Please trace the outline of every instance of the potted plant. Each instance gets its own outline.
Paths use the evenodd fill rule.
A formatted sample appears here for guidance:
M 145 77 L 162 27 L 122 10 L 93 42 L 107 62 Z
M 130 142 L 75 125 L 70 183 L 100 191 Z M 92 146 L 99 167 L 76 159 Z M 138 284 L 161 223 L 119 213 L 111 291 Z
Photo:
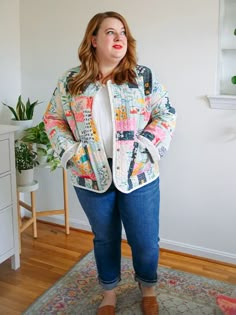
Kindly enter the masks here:
M 37 160 L 37 153 L 33 150 L 31 145 L 18 140 L 16 140 L 15 143 L 15 155 L 16 175 L 17 185 L 22 186 L 31 185 L 34 181 L 33 173 L 34 169 L 34 167 L 38 165 L 39 164 Z
M 3 105 L 9 108 L 9 109 L 13 115 L 12 122 L 12 124 L 19 126 L 20 131 L 16 132 L 16 138 L 19 139 L 24 134 L 23 130 L 30 127 L 31 126 L 35 108 L 36 105 L 40 104 L 39 100 L 33 102 L 32 103 L 28 97 L 28 99 L 25 104 L 22 100 L 21 95 L 18 98 L 17 103 L 15 108 L 7 104 L 2 102 Z
M 16 109 L 13 108 L 13 107 L 6 104 L 2 102 L 3 105 L 7 106 L 12 113 L 14 117 L 14 119 L 18 121 L 27 120 L 32 120 L 34 112 L 34 110 L 36 105 L 39 104 L 38 100 L 32 103 L 31 104 L 29 97 L 26 103 L 23 102 L 20 95 L 17 102 Z
M 38 157 L 38 162 L 41 164 L 48 164 L 50 167 L 51 171 L 56 169 L 60 164 L 60 160 L 56 157 L 55 153 L 52 149 L 48 136 L 45 129 L 45 125 L 43 121 L 37 125 L 26 129 L 24 137 L 21 140 L 28 143 L 35 144 L 36 144 Z
M 41 122 L 37 125 L 26 129 L 23 137 L 21 140 L 28 143 L 32 143 L 36 144 L 39 164 L 42 164 L 47 162 L 47 156 L 48 152 L 51 148 L 51 145 L 48 137 L 46 132 L 44 122 Z
M 236 75 L 232 77 L 231 80 L 232 84 L 236 84 Z M 234 35 L 236 36 L 236 28 L 234 31 Z

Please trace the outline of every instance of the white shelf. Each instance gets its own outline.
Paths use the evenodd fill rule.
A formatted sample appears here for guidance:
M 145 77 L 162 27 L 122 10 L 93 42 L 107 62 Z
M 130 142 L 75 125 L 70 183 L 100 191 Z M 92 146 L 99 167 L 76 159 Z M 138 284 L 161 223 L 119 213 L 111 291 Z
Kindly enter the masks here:
M 224 47 L 226 48 L 222 48 L 220 49 L 224 52 L 225 51 L 230 51 L 234 52 L 235 51 L 236 53 L 236 48 L 232 47 L 233 48 L 229 47 Z
M 39 184 L 38 181 L 34 180 L 32 184 L 30 185 L 20 186 L 18 185 L 17 187 L 17 191 L 20 192 L 31 192 L 36 190 L 39 188 Z
M 210 96 L 207 96 L 208 99 L 210 104 L 210 107 L 214 109 L 219 109 L 232 110 L 236 110 L 236 95 L 214 95 Z

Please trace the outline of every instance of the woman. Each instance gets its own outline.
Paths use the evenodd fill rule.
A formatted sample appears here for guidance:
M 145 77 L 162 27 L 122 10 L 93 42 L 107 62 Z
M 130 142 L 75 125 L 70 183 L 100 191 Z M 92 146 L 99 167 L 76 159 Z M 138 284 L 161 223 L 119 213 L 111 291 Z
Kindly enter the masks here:
M 135 41 L 124 18 L 116 12 L 97 13 L 89 22 L 79 50 L 81 65 L 68 71 L 59 79 L 57 87 L 45 113 L 44 120 L 52 146 L 60 157 L 62 165 L 67 168 L 79 200 L 87 216 L 94 234 L 94 249 L 99 281 L 104 291 L 104 297 L 97 314 L 115 314 L 116 297 L 115 288 L 120 281 L 121 245 L 121 232 L 123 223 L 128 242 L 131 247 L 136 280 L 139 285 L 142 295 L 141 306 L 144 314 L 158 314 L 158 305 L 155 292 L 157 278 L 159 227 L 159 160 L 168 149 L 175 125 L 175 110 L 171 107 L 166 90 L 155 78 L 149 68 L 137 65 Z

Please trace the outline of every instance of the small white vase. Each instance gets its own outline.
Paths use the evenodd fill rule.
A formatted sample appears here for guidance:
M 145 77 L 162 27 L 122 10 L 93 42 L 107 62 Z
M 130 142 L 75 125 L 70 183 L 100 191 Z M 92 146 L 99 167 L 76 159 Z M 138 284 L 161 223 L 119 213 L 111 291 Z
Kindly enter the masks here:
M 47 154 L 45 155 L 41 152 L 39 152 L 41 151 L 37 149 L 39 148 L 41 148 L 47 151 L 47 146 L 43 144 L 37 144 L 36 149 L 37 147 L 36 151 L 37 150 L 37 160 L 41 166 L 42 165 L 47 164 Z
M 21 171 L 21 174 L 17 169 L 16 174 L 16 181 L 18 186 L 25 186 L 32 185 L 34 182 L 34 168 L 26 170 L 24 170 Z
M 21 139 L 24 135 L 25 134 L 24 130 L 31 127 L 33 122 L 33 120 L 18 120 L 12 119 L 11 122 L 11 124 L 17 126 L 19 130 L 15 131 L 15 138 L 16 140 Z

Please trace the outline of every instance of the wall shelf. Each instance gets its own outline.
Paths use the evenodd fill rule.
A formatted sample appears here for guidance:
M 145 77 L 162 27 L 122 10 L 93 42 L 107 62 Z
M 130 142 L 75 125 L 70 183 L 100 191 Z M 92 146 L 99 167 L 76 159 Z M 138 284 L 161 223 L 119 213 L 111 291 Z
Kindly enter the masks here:
M 207 96 L 208 99 L 210 104 L 210 107 L 214 109 L 228 109 L 233 110 L 231 109 L 236 109 L 236 94 L 235 96 L 227 95 L 213 95 L 211 96 Z

